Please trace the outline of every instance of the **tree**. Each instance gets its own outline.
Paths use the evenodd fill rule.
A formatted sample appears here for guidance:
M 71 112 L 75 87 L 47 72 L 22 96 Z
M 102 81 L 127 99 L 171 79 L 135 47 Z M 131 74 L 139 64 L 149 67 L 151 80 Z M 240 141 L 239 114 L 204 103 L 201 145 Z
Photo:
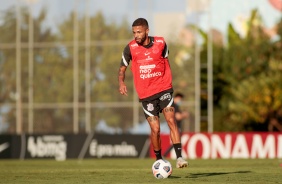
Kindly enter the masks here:
M 280 123 L 282 115 L 282 84 L 281 80 L 282 76 L 282 66 L 281 62 L 271 60 L 269 63 L 270 67 L 270 70 L 260 74 L 256 76 L 251 76 L 247 79 L 243 80 L 236 88 L 232 88 L 231 91 L 234 97 L 233 101 L 229 102 L 229 107 L 231 114 L 230 118 L 230 122 L 245 128 L 247 127 L 246 123 L 250 123 L 254 122 L 264 124 L 264 122 L 267 126 L 269 131 L 277 130 L 282 131 L 282 126 Z
M 15 45 L 11 45 L 11 48 L 4 49 L 2 50 L 1 69 L 2 78 L 0 78 L 2 86 L 1 85 L 2 92 L 0 97 L 4 108 L 8 108 L 5 103 L 14 103 L 16 99 L 16 72 L 15 68 L 16 64 Z M 21 67 L 21 76 L 22 80 L 21 84 L 22 92 L 21 96 L 23 104 L 24 103 L 28 102 L 29 98 L 28 93 L 29 82 L 28 78 L 29 74 L 28 51 L 27 45 L 29 38 L 29 28 L 28 23 L 29 19 L 29 15 L 27 7 L 20 7 L 21 19 L 20 25 L 21 31 Z M 40 65 L 46 61 L 43 53 L 46 53 L 46 51 L 41 51 L 45 49 L 39 49 L 36 44 L 35 44 L 34 59 L 34 66 L 35 70 L 34 77 L 37 80 L 34 80 L 34 102 L 40 102 L 40 99 L 47 99 L 46 96 L 42 97 L 43 93 L 48 91 L 44 85 L 49 85 L 42 79 L 46 76 L 42 75 L 44 71 L 48 72 L 49 77 L 50 75 L 50 71 L 55 71 L 52 69 L 46 68 L 42 71 L 40 71 Z M 15 43 L 16 33 L 16 15 L 15 8 L 11 8 L 4 12 L 3 13 L 3 23 L 0 27 L 1 33 L 0 39 L 2 43 L 7 43 L 11 44 Z M 47 42 L 54 41 L 54 37 L 49 29 L 44 28 L 43 24 L 46 18 L 47 12 L 46 10 L 42 10 L 37 18 L 32 18 L 33 23 L 34 27 L 34 33 L 33 37 L 35 43 Z M 41 123 L 43 118 L 45 122 L 50 118 L 45 118 L 47 113 L 42 113 L 37 111 L 35 114 L 35 122 L 40 121 L 35 125 L 39 125 L 39 132 L 47 128 L 41 125 L 53 125 L 49 122 Z M 10 125 L 10 132 L 13 132 L 15 129 L 15 123 L 16 119 L 14 115 L 15 108 L 9 108 L 9 112 L 5 116 Z M 23 111 L 23 128 L 25 132 L 27 129 L 27 111 L 25 108 Z M 50 54 L 51 52 L 50 58 L 54 57 L 56 54 L 54 49 L 46 49 Z M 36 88 L 38 83 L 41 84 Z
M 94 103 L 113 102 L 132 101 L 133 97 L 133 83 L 130 76 L 130 72 L 127 73 L 127 80 L 128 90 L 132 92 L 125 100 L 118 92 L 117 74 L 121 59 L 121 54 L 131 35 L 128 24 L 124 19 L 119 26 L 113 22 L 107 24 L 102 12 L 98 12 L 95 16 L 90 17 L 90 46 L 91 44 L 90 52 L 91 64 L 90 68 L 91 72 L 91 102 Z M 91 110 L 91 126 L 94 128 L 99 121 L 106 121 L 107 124 L 114 127 L 119 127 L 125 130 L 128 126 L 132 125 L 132 108 L 126 108 L 126 110 L 121 108 L 108 108 L 102 106 Z M 84 73 L 85 67 L 85 46 L 80 44 L 79 47 L 79 102 L 85 102 L 85 77 Z M 59 27 L 61 33 L 60 38 L 61 41 L 73 41 L 74 35 L 73 23 L 75 16 L 73 12 Z M 85 21 L 86 17 L 84 16 L 77 19 L 79 36 L 79 43 L 85 42 Z M 65 46 L 67 48 L 67 52 L 70 57 L 66 59 L 71 63 L 73 59 L 72 53 L 73 51 L 73 46 L 69 47 Z M 81 117 L 82 121 L 84 121 Z
M 216 123 L 217 130 L 243 131 L 246 130 L 257 130 L 270 131 L 275 129 L 281 131 L 281 109 L 281 69 L 281 58 L 278 50 L 275 45 L 280 45 L 277 43 L 272 43 L 270 39 L 264 31 L 257 10 L 253 10 L 250 18 L 248 22 L 249 28 L 246 37 L 240 37 L 231 24 L 229 25 L 228 38 L 228 47 L 224 49 L 220 73 L 213 75 L 218 79 L 217 75 L 224 76 L 219 79 L 224 80 L 223 93 L 219 102 L 220 106 L 216 107 Z

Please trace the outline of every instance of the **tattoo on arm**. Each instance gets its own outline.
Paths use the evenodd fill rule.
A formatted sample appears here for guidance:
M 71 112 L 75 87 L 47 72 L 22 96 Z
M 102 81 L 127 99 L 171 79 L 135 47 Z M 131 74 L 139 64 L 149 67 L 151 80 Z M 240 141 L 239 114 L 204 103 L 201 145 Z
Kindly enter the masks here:
M 118 71 L 119 75 L 120 76 L 124 76 L 125 75 L 124 71 L 120 68 L 119 69 L 119 73 Z
M 118 72 L 118 76 L 119 82 L 124 81 L 125 77 L 125 69 L 122 67 L 120 67 Z

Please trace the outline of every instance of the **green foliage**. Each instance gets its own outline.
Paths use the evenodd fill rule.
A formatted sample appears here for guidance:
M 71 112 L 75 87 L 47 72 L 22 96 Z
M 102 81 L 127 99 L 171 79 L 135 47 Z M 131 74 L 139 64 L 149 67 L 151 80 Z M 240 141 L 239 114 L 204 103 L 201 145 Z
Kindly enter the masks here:
M 43 9 L 36 18 L 32 16 L 34 37 L 33 38 L 34 43 L 33 57 L 34 61 L 33 83 L 29 83 L 30 68 L 29 59 L 29 51 L 27 47 L 29 39 L 29 13 L 27 7 L 21 7 L 20 15 L 21 17 L 21 71 L 22 103 L 29 103 L 29 86 L 33 85 L 33 102 L 39 104 L 72 103 L 74 96 L 73 92 L 74 60 L 74 49 L 75 31 L 77 31 L 78 39 L 77 45 L 78 63 L 79 102 L 85 102 L 85 68 L 86 48 L 85 44 L 86 38 L 86 16 L 77 16 L 73 13 L 58 25 L 58 32 L 52 32 L 43 25 L 46 20 L 47 11 Z M 124 19 L 120 25 L 113 23 L 107 23 L 102 13 L 98 12 L 95 16 L 90 17 L 90 40 L 88 40 L 90 45 L 90 65 L 91 77 L 90 81 L 91 85 L 91 102 L 105 102 L 122 101 L 118 92 L 117 73 L 123 48 L 131 36 L 131 32 L 127 23 Z M 72 131 L 72 122 L 73 112 L 72 108 L 62 109 L 50 109 L 34 110 L 35 132 L 51 132 Z M 15 44 L 9 48 L 1 50 L 0 55 L 1 76 L 0 81 L 1 88 L 0 95 L 0 100 L 3 104 L 9 102 L 16 103 L 16 72 L 15 67 L 16 65 Z M 3 22 L 0 26 L 1 33 L 0 38 L 1 43 L 15 43 L 16 27 L 16 12 L 14 7 L 2 13 Z M 104 109 L 102 114 L 98 109 L 91 112 L 93 127 L 99 121 L 96 117 L 105 118 L 108 124 L 117 126 L 121 126 L 119 123 L 132 124 L 132 115 L 121 118 L 124 112 L 120 112 L 113 108 Z M 15 121 L 15 116 L 12 109 L 8 114 L 6 118 L 11 127 L 10 131 L 13 132 L 15 128 L 13 125 Z M 133 84 L 130 78 L 130 72 L 128 72 L 128 90 L 133 92 Z M 23 118 L 24 124 L 24 131 L 27 130 L 27 118 Z M 39 46 L 42 44 L 51 43 L 55 46 Z M 127 100 L 131 101 L 133 97 L 132 92 Z M 80 114 L 84 115 L 84 110 L 80 109 Z M 25 109 L 23 113 L 25 117 L 28 115 Z M 80 121 L 84 122 L 84 117 L 80 116 Z M 77 24 L 75 28 L 74 18 Z M 103 117 L 99 116 L 99 113 L 104 115 Z
M 282 108 L 282 81 L 281 83 L 282 75 L 282 70 L 278 71 L 273 71 L 266 73 L 262 73 L 257 76 L 251 76 L 247 79 L 242 81 L 239 85 L 231 89 L 231 92 L 234 97 L 233 101 L 229 102 L 229 109 L 232 114 L 230 120 L 236 124 L 253 121 L 260 123 L 264 123 L 272 118 L 277 118 L 279 112 Z M 282 65 L 280 63 L 280 69 Z M 275 61 L 269 62 L 271 63 Z
M 91 72 L 90 82 L 91 86 L 91 103 L 101 104 L 101 102 L 132 102 L 135 97 L 132 76 L 129 68 L 126 74 L 126 82 L 129 93 L 128 97 L 121 96 L 118 92 L 117 74 L 121 59 L 121 53 L 128 42 L 132 37 L 130 26 L 125 18 L 119 25 L 114 22 L 107 22 L 101 11 L 89 18 L 90 30 L 90 38 L 88 38 L 86 27 L 88 21 L 85 16 L 77 16 L 73 11 L 68 17 L 58 24 L 58 32 L 53 32 L 44 26 L 48 10 L 42 10 L 37 17 L 32 17 L 34 28 L 33 40 L 35 44 L 33 52 L 34 65 L 33 84 L 29 82 L 30 70 L 28 42 L 29 42 L 29 15 L 27 7 L 21 7 L 21 68 L 21 77 L 22 99 L 23 103 L 29 103 L 29 88 L 33 86 L 33 100 L 35 104 L 64 103 L 72 103 L 74 96 L 73 92 L 74 60 L 74 51 L 78 53 L 78 86 L 79 102 L 85 103 L 86 81 L 85 68 Z M 262 125 L 266 128 L 273 119 L 281 124 L 282 108 L 281 101 L 282 88 L 281 83 L 282 41 L 282 18 L 277 25 L 277 32 L 281 39 L 272 41 L 265 32 L 261 19 L 257 10 L 253 10 L 247 23 L 247 31 L 245 36 L 238 34 L 231 23 L 227 26 L 227 42 L 225 46 L 213 44 L 213 71 L 215 131 L 233 131 L 256 130 L 252 125 Z M 10 103 L 15 104 L 17 96 L 16 91 L 16 45 L 16 12 L 14 7 L 1 13 L 0 41 L 4 46 L 0 51 L 0 104 Z M 178 43 L 167 43 L 170 51 L 169 59 L 173 75 L 173 83 L 175 91 L 185 92 L 185 100 L 194 101 L 195 71 L 195 53 L 194 48 L 188 48 Z M 41 132 L 72 131 L 73 108 L 59 109 L 48 108 L 50 109 L 34 109 L 35 132 Z M 113 108 L 99 106 L 91 109 L 91 124 L 93 128 L 101 120 L 106 121 L 108 125 L 119 127 L 125 130 L 133 124 L 133 107 Z M 202 37 L 203 42 L 201 46 L 201 66 L 207 65 L 207 57 L 208 35 L 202 30 L 192 26 Z M 203 90 L 207 89 L 207 68 L 201 68 L 201 83 Z M 12 127 L 15 123 L 15 108 L 11 108 L 5 117 Z M 202 113 L 206 114 L 207 94 L 201 93 L 202 103 Z M 79 106 L 81 130 L 84 125 L 84 107 Z M 24 131 L 27 131 L 28 109 L 23 110 Z M 86 61 L 88 48 L 90 52 L 90 68 L 86 68 Z M 78 44 L 77 50 L 74 50 L 74 42 Z M 89 47 L 85 44 L 88 40 Z M 9 131 L 13 132 L 14 128 Z
M 267 127 L 271 120 L 276 119 L 274 120 L 281 123 L 281 108 L 282 110 L 281 99 L 282 86 L 281 79 L 281 34 L 280 41 L 273 43 L 264 31 L 259 14 L 257 10 L 253 10 L 248 21 L 248 29 L 245 37 L 241 37 L 235 30 L 230 23 L 228 27 L 228 40 L 227 47 L 220 48 L 219 44 L 213 46 L 214 88 L 214 111 L 215 131 L 234 131 L 257 130 L 267 131 L 267 128 L 256 128 L 259 127 Z M 205 59 L 207 51 L 204 49 L 201 54 Z M 278 31 L 282 24 L 278 23 Z M 207 80 L 203 80 L 204 86 Z M 206 76 L 205 72 L 202 76 Z M 258 126 L 259 123 L 263 125 Z
M 193 58 L 195 57 L 190 54 L 194 51 L 191 51 L 193 50 L 183 46 L 179 45 L 181 44 L 171 43 L 167 43 L 169 48 L 169 59 L 172 72 L 173 76 L 173 83 L 174 91 L 177 92 L 181 92 L 185 93 L 185 100 L 189 101 L 193 101 L 194 99 L 194 74 L 195 76 L 194 69 L 194 63 Z
M 122 97 L 119 95 L 118 90 L 117 74 L 119 65 L 121 60 L 121 54 L 131 35 L 128 24 L 125 20 L 119 26 L 114 23 L 105 24 L 107 23 L 102 13 L 98 12 L 95 16 L 90 17 L 90 62 L 91 80 L 90 78 L 91 86 L 91 102 L 111 102 L 122 101 Z M 129 110 L 125 110 L 128 112 L 128 116 L 123 116 L 124 112 L 113 108 L 102 108 L 93 110 L 91 114 L 92 123 L 92 127 L 94 127 L 98 121 L 102 120 L 106 121 L 108 125 L 122 128 L 128 126 L 128 124 L 132 124 L 132 114 Z M 79 94 L 79 98 L 81 102 L 85 102 L 85 51 L 85 47 L 79 44 L 79 87 L 80 85 Z M 73 12 L 70 17 L 59 26 L 61 35 L 60 38 L 61 41 L 71 41 L 74 39 L 75 31 L 73 23 L 75 16 Z M 86 17 L 76 18 L 78 26 L 79 38 L 79 42 L 87 41 L 85 36 L 86 30 L 85 23 Z M 129 94 L 127 100 L 131 101 L 133 97 L 133 83 L 131 77 L 130 70 L 127 73 L 127 83 Z M 70 57 L 66 59 L 71 63 L 73 59 L 72 52 L 73 47 L 66 47 Z

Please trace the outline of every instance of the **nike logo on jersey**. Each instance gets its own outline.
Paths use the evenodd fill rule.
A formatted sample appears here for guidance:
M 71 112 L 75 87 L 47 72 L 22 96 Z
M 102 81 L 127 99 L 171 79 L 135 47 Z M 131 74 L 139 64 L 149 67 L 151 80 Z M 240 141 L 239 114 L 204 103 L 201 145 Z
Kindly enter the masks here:
M 7 142 L 0 145 L 0 153 L 9 147 L 9 143 Z
M 145 56 L 149 55 L 150 53 L 151 52 L 147 52 L 146 54 L 145 52 Z

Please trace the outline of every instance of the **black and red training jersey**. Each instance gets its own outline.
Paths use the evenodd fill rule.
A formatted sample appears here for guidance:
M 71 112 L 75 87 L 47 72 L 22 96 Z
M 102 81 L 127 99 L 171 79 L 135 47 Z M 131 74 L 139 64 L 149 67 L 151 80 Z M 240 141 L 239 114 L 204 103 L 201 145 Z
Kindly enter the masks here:
M 172 75 L 168 58 L 168 50 L 167 46 L 163 37 L 149 37 L 150 43 L 145 46 L 137 44 L 135 40 L 132 40 L 124 49 L 122 56 L 121 62 L 121 66 L 125 66 L 128 67 L 131 60 L 131 70 L 133 74 L 134 80 L 134 84 L 140 101 L 152 100 L 160 97 L 165 93 L 173 92 L 172 81 Z

